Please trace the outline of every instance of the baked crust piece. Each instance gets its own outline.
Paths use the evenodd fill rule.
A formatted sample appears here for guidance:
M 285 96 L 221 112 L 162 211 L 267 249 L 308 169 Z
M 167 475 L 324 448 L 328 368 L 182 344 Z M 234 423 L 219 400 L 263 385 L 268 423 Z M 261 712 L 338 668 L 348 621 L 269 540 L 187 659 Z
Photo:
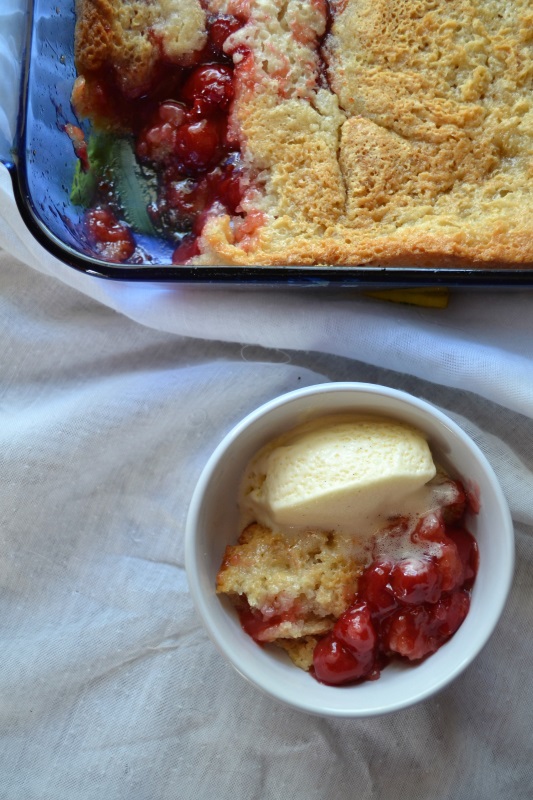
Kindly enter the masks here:
M 288 639 L 279 639 L 275 644 L 285 650 L 295 665 L 301 669 L 309 671 L 313 664 L 313 658 L 314 650 L 319 640 L 319 637 L 309 636 L 294 640 Z
M 245 528 L 236 545 L 227 546 L 217 578 L 216 593 L 227 595 L 238 608 L 246 608 L 259 615 L 263 624 L 255 637 L 259 641 L 274 643 L 284 648 L 295 663 L 310 666 L 316 637 L 322 636 L 332 628 L 337 618 L 348 608 L 356 593 L 359 577 L 363 569 L 359 550 L 351 537 L 319 531 L 306 531 L 290 538 L 257 523 L 252 523 Z
M 320 88 L 309 98 L 281 97 L 272 84 L 264 81 L 264 94 L 243 94 L 236 109 L 244 134 L 248 158 L 266 170 L 264 213 L 267 218 L 252 242 L 238 243 L 228 220 L 213 219 L 205 232 L 209 258 L 243 264 L 346 264 L 366 263 L 404 266 L 513 265 L 533 261 L 531 178 L 533 174 L 533 17 L 527 0 L 350 0 L 340 5 L 325 45 L 331 96 L 319 105 Z M 333 100 L 338 100 L 339 112 L 334 111 Z
M 101 80 L 112 81 L 124 96 L 131 99 L 137 98 L 150 88 L 156 68 L 163 62 L 186 62 L 191 53 L 201 49 L 205 43 L 205 12 L 198 0 L 76 0 L 75 63 L 78 75 L 74 88 L 72 100 L 78 116 L 91 118 L 101 127 L 116 127 L 121 124 L 115 119 L 105 119 L 98 108 L 98 85 Z
M 533 13 L 528 0 L 334 0 L 330 26 L 324 0 L 246 0 L 247 23 L 231 37 L 236 93 L 231 116 L 231 130 L 253 179 L 235 216 L 219 213 L 208 218 L 199 241 L 201 254 L 190 263 L 232 265 L 372 265 L 419 267 L 515 267 L 533 264 L 532 194 L 529 186 L 533 175 Z M 138 59 L 128 36 L 120 38 L 126 8 L 154 15 L 153 4 L 120 0 L 80 0 L 88 24 L 79 23 L 77 45 L 79 71 L 103 58 L 117 64 L 134 86 L 154 54 Z M 203 12 L 195 0 L 159 0 L 159 24 L 170 31 L 170 19 L 201 19 Z M 195 31 L 180 29 L 180 47 L 199 48 L 201 20 Z M 214 0 L 205 6 L 209 13 L 233 13 L 236 0 Z M 90 15 L 113 28 L 113 37 L 95 37 Z M 99 44 L 89 52 L 84 40 L 89 30 Z

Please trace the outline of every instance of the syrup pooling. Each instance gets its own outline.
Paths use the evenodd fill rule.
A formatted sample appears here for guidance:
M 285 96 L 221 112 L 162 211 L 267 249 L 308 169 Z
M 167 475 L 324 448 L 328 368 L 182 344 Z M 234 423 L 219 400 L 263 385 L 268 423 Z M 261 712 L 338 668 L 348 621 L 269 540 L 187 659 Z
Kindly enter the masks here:
M 454 503 L 452 523 L 445 523 L 446 507 L 421 518 L 409 534 L 411 547 L 407 546 L 409 555 L 398 558 L 394 555 L 377 558 L 363 572 L 354 601 L 337 621 L 332 631 L 317 643 L 313 657 L 313 673 L 318 681 L 331 685 L 339 685 L 378 678 L 381 670 L 392 659 L 403 659 L 413 662 L 421 661 L 435 652 L 450 639 L 466 618 L 470 605 L 470 594 L 478 568 L 478 548 L 474 537 L 464 526 L 464 516 L 468 507 L 465 501 L 461 509 Z M 393 535 L 391 553 L 402 553 Z M 454 482 L 458 494 L 465 495 L 460 483 Z M 405 525 L 400 540 L 406 541 L 404 535 L 409 526 Z
M 97 96 L 102 115 L 112 119 L 118 108 L 121 125 L 133 134 L 135 154 L 140 165 L 155 174 L 157 183 L 155 198 L 148 204 L 147 211 L 154 230 L 177 243 L 172 259 L 174 264 L 183 264 L 199 253 L 198 240 L 207 219 L 213 214 L 238 215 L 243 193 L 249 182 L 243 166 L 238 140 L 228 132 L 228 120 L 234 96 L 234 63 L 227 49 L 227 39 L 245 23 L 243 18 L 227 14 L 208 16 L 206 43 L 202 50 L 188 55 L 186 64 L 165 63 L 155 68 L 152 84 L 143 95 L 133 100 L 122 95 L 115 79 L 109 75 L 92 78 L 101 88 Z M 117 224 L 127 227 L 120 218 L 120 204 L 107 180 L 100 178 L 94 201 L 86 215 L 85 230 L 90 243 L 97 254 L 117 262 L 131 259 L 132 249 L 113 247 Z M 242 44 L 239 48 L 242 59 Z

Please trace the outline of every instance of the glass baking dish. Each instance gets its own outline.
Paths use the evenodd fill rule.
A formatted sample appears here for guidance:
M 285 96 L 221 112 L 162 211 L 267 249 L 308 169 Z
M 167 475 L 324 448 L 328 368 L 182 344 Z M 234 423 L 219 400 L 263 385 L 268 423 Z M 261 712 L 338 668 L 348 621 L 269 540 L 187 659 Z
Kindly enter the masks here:
M 284 286 L 344 286 L 380 289 L 441 286 L 456 287 L 528 287 L 533 285 L 533 266 L 518 269 L 416 268 L 363 266 L 343 267 L 234 267 L 176 266 L 171 263 L 172 245 L 153 237 L 138 235 L 137 239 L 146 255 L 142 263 L 117 265 L 94 257 L 83 239 L 82 210 L 70 201 L 70 190 L 77 160 L 70 140 L 63 130 L 66 123 L 77 123 L 70 105 L 70 96 L 75 76 L 73 47 L 75 19 L 74 0 L 34 0 L 27 10 L 18 124 L 15 141 L 7 153 L 0 152 L 0 158 L 10 171 L 18 207 L 29 230 L 46 249 L 67 264 L 86 273 L 117 280 L 186 282 L 191 283 L 257 284 Z M 81 123 L 84 133 L 90 132 L 87 123 Z

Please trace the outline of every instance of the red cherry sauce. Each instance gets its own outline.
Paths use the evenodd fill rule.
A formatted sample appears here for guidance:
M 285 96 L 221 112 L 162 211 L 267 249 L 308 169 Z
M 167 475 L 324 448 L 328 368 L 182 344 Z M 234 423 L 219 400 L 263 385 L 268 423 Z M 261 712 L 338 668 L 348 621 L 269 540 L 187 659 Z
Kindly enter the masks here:
M 245 20 L 229 15 L 209 16 L 207 27 L 207 41 L 202 52 L 190 54 L 186 65 L 161 61 L 156 67 L 152 84 L 137 98 L 126 97 L 120 90 L 114 73 L 109 68 L 91 77 L 94 110 L 105 119 L 119 121 L 121 128 L 133 132 L 137 157 L 156 171 L 158 178 L 157 200 L 147 209 L 157 230 L 177 242 L 172 259 L 174 264 L 183 264 L 199 252 L 197 240 L 209 215 L 214 212 L 235 214 L 241 201 L 244 176 L 238 147 L 228 134 L 228 118 L 234 94 L 234 66 L 231 57 L 223 50 L 227 38 L 245 24 Z M 125 246 L 122 250 L 113 246 L 115 221 L 110 224 L 106 246 L 102 211 L 109 210 L 107 198 L 97 199 L 97 209 L 88 212 L 86 225 L 89 241 L 98 254 L 107 258 L 109 250 L 113 251 L 113 260 L 127 260 L 132 255 Z M 98 221 L 98 236 L 94 237 L 95 215 Z
M 237 608 L 241 625 L 248 635 L 250 635 L 256 642 L 263 644 L 277 638 L 277 629 L 279 625 L 285 622 L 295 622 L 303 617 L 300 605 L 297 601 L 286 607 L 281 608 L 271 607 L 266 614 L 257 609 L 251 608 L 246 599 L 241 596 L 238 603 Z
M 83 131 L 77 126 L 70 123 L 68 123 L 63 126 L 65 131 L 71 140 L 76 157 L 79 159 L 82 172 L 87 172 L 90 167 L 86 142 Z
M 386 558 L 376 559 L 367 567 L 361 577 L 357 594 L 352 604 L 337 621 L 331 632 L 319 641 L 315 648 L 312 671 L 317 680 L 328 685 L 340 685 L 379 678 L 380 671 L 393 657 L 417 662 L 437 651 L 458 629 L 467 615 L 470 605 L 470 594 L 478 568 L 478 550 L 476 541 L 464 526 L 464 516 L 468 505 L 461 485 L 457 482 L 458 491 L 453 504 L 420 519 L 410 536 L 414 549 L 407 557 L 398 559 Z
M 131 232 L 127 226 L 118 220 L 110 208 L 97 206 L 87 212 L 85 222 L 88 238 L 97 254 L 107 261 L 115 263 L 121 263 L 132 257 L 135 251 L 135 243 Z

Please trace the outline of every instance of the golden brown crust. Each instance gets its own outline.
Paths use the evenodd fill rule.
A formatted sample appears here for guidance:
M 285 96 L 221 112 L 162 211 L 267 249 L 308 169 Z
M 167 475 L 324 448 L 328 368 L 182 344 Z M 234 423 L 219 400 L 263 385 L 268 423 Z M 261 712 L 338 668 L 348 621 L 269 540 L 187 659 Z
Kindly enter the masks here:
M 245 598 L 250 608 L 273 620 L 272 625 L 260 636 L 264 640 L 291 639 L 326 633 L 350 604 L 357 590 L 358 579 L 363 568 L 352 539 L 339 534 L 330 534 L 320 531 L 307 531 L 292 539 L 253 522 L 242 533 L 237 544 L 227 547 L 217 578 L 216 592 L 229 595 L 233 600 Z
M 313 656 L 314 650 L 319 639 L 313 636 L 306 636 L 296 640 L 286 639 L 288 640 L 281 639 L 277 640 L 276 645 L 286 651 L 293 662 L 298 667 L 306 671 L 310 670 L 313 664 Z
M 316 123 L 317 91 L 307 99 L 280 98 L 279 88 L 263 80 L 261 101 L 243 94 L 237 109 L 250 162 L 260 161 L 268 171 L 265 202 L 261 206 L 267 223 L 240 243 L 239 230 L 225 220 L 212 220 L 205 230 L 203 263 L 282 265 L 347 265 L 366 264 L 421 267 L 512 267 L 533 263 L 532 203 L 530 185 L 533 174 L 533 104 L 532 13 L 524 0 L 347 0 L 337 15 L 326 43 L 331 96 L 325 120 Z M 285 129 L 291 132 L 291 147 L 284 144 Z M 334 98 L 340 105 L 341 120 L 330 101 Z
M 318 640 L 331 630 L 336 620 L 348 607 L 353 600 L 363 568 L 360 558 L 361 554 L 350 537 L 319 531 L 306 531 L 292 539 L 256 523 L 252 523 L 243 530 L 237 544 L 227 547 L 217 578 L 216 589 L 218 594 L 227 594 L 237 608 L 243 605 L 260 615 L 266 624 L 254 635 L 259 641 L 274 644 L 285 650 L 293 662 L 302 669 L 309 670 L 313 660 L 313 652 Z
M 533 177 L 533 15 L 528 0 L 338 0 L 331 30 L 323 42 L 327 16 L 322 0 L 248 0 L 248 23 L 233 36 L 236 90 L 230 125 L 253 180 L 236 217 L 216 216 L 207 221 L 200 242 L 201 255 L 192 260 L 199 265 L 361 265 L 444 268 L 513 268 L 533 266 L 533 205 L 530 184 Z M 75 108 L 83 115 L 91 115 L 91 87 L 84 80 L 111 63 L 125 92 L 133 96 L 145 86 L 162 51 L 176 59 L 203 45 L 205 16 L 197 0 L 78 0 L 77 66 L 81 75 L 74 93 Z M 208 0 L 209 11 L 232 13 L 236 0 Z
M 77 72 L 86 79 L 106 69 L 111 69 L 122 91 L 129 97 L 137 97 L 149 87 L 155 65 L 162 59 L 169 61 L 178 61 L 191 52 L 201 49 L 205 41 L 205 13 L 197 0 L 94 0 L 77 0 L 76 7 L 75 56 Z

